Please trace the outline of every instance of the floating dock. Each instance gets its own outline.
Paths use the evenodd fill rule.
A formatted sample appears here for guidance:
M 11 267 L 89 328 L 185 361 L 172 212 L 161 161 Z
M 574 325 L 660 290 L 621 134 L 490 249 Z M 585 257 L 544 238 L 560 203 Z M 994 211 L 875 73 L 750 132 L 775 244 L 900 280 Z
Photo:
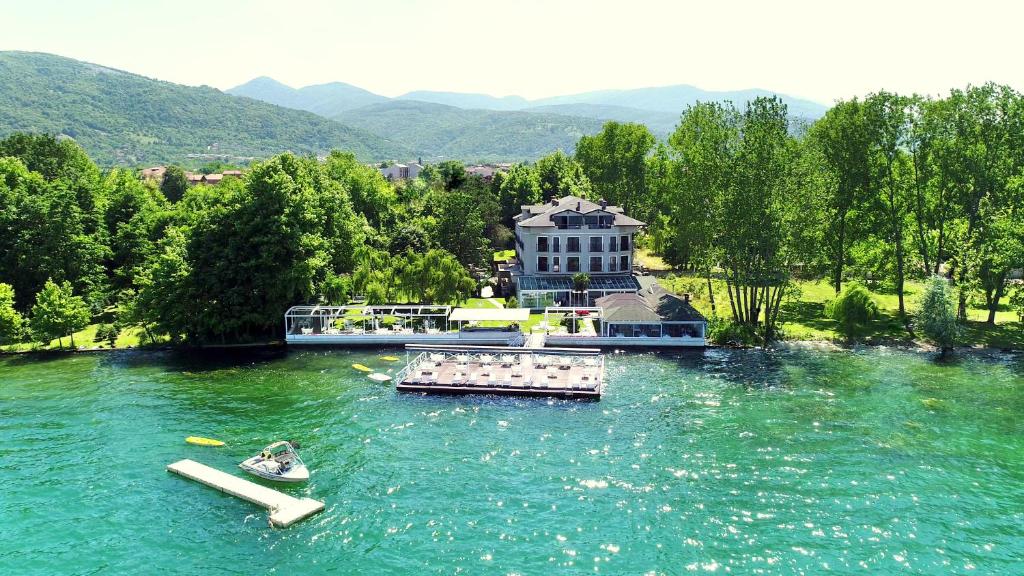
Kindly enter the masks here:
M 604 373 L 604 357 L 598 349 L 523 348 L 511 347 L 406 345 L 406 365 L 395 377 L 397 391 L 436 394 L 483 394 L 591 399 L 599 399 L 603 391 Z
M 323 510 L 325 503 L 308 498 L 296 498 L 273 489 L 265 487 L 188 459 L 184 459 L 166 466 L 168 471 L 198 482 L 220 491 L 266 508 L 270 511 L 270 521 L 273 526 L 285 528 Z

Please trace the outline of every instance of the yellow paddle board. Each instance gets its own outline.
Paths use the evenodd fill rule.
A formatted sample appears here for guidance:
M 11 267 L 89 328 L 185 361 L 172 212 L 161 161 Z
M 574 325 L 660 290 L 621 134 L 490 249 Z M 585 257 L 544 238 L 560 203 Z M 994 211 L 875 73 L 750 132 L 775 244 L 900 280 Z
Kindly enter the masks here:
M 364 365 L 360 364 L 352 364 L 352 367 L 357 370 L 364 372 L 372 372 L 372 369 Z
M 218 440 L 207 438 L 194 436 L 190 436 L 185 439 L 187 443 L 196 445 L 207 446 L 223 446 L 224 442 Z
M 399 360 L 399 358 L 394 356 L 382 356 L 381 355 L 380 360 L 387 361 L 395 361 Z

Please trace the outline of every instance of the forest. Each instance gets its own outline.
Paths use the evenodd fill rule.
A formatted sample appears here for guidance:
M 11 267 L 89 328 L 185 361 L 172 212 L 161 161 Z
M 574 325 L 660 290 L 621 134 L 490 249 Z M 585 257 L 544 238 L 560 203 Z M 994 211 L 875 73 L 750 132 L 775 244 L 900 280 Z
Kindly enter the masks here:
M 176 167 L 160 182 L 143 182 L 134 169 L 101 170 L 75 143 L 40 134 L 15 134 L 0 142 L 0 334 L 5 342 L 60 339 L 99 321 L 106 332 L 140 326 L 148 339 L 203 344 L 260 341 L 279 337 L 281 313 L 294 303 L 344 303 L 357 293 L 370 301 L 459 303 L 474 295 L 486 280 L 491 253 L 513 245 L 513 217 L 522 205 L 565 195 L 606 199 L 649 225 L 639 243 L 682 274 L 706 286 L 714 332 L 745 343 L 784 339 L 779 312 L 801 296 L 801 283 L 821 280 L 860 305 L 859 313 L 869 320 L 872 298 L 893 295 L 899 322 L 909 334 L 929 321 L 904 301 L 909 282 L 927 282 L 951 301 L 950 313 L 963 323 L 971 306 L 984 308 L 992 325 L 1001 309 L 1024 311 L 1024 294 L 1016 278 L 1024 263 L 1024 141 L 1024 97 L 1008 87 L 989 84 L 952 91 L 942 99 L 880 93 L 838 102 L 810 126 L 793 119 L 780 99 L 762 96 L 739 108 L 728 103 L 698 103 L 683 110 L 676 129 L 662 142 L 640 124 L 608 122 L 598 134 L 581 137 L 572 156 L 556 151 L 533 163 L 521 163 L 487 181 L 469 176 L 455 160 L 429 166 L 417 180 L 392 183 L 348 153 L 335 151 L 322 160 L 285 153 L 252 164 L 243 178 L 226 179 L 217 185 L 188 187 Z

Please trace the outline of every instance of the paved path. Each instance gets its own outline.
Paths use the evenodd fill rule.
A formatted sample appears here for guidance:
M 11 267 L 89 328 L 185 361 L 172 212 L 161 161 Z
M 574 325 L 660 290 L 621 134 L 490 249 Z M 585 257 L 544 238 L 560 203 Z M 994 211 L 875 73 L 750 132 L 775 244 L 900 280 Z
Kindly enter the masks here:
M 543 348 L 545 343 L 545 333 L 540 332 L 530 334 L 526 344 L 526 348 Z
M 504 306 L 501 302 L 496 299 L 492 297 L 487 298 L 487 300 L 491 303 L 497 308 L 504 308 Z

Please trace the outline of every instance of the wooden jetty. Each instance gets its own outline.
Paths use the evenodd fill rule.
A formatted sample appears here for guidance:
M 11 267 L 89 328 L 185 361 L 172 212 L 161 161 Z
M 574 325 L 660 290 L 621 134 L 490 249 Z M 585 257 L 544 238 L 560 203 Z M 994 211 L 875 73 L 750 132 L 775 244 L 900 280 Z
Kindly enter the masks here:
M 184 459 L 166 466 L 168 471 L 211 487 L 223 492 L 263 507 L 270 511 L 270 522 L 274 527 L 287 527 L 323 510 L 325 503 L 308 498 L 297 498 L 232 475 L 189 459 Z
M 395 377 L 397 391 L 437 394 L 484 394 L 591 399 L 599 399 L 603 391 L 604 373 L 604 357 L 598 349 L 529 348 L 513 347 L 406 345 L 406 365 Z

